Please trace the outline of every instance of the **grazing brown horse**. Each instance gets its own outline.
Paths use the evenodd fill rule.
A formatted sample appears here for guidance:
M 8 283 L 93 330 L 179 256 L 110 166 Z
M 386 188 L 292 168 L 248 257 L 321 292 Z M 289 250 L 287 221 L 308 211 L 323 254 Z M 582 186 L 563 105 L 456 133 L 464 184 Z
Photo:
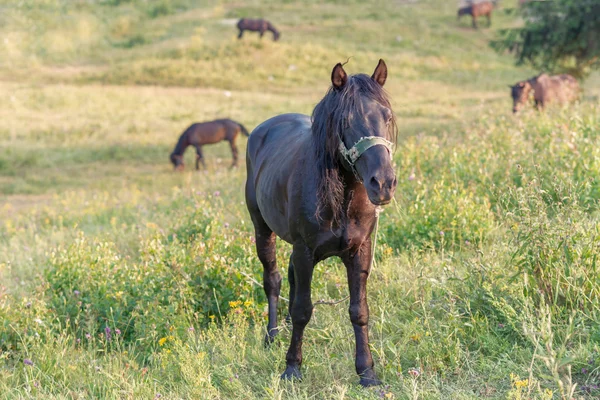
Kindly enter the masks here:
M 280 38 L 280 33 L 269 21 L 262 19 L 251 19 L 243 18 L 238 21 L 237 25 L 239 32 L 238 39 L 241 39 L 245 30 L 249 31 L 258 32 L 260 33 L 260 38 L 262 38 L 265 32 L 269 31 L 273 33 L 273 40 L 276 41 Z
M 513 100 L 513 113 L 517 113 L 529 100 L 530 95 L 532 90 L 536 108 L 541 110 L 551 103 L 555 103 L 563 105 L 576 101 L 579 97 L 580 93 L 580 87 L 576 79 L 572 75 L 564 74 L 553 76 L 544 73 L 527 80 L 521 81 L 510 87 Z
M 170 156 L 170 159 L 176 170 L 183 170 L 184 167 L 183 156 L 185 149 L 190 145 L 195 147 L 197 152 L 196 167 L 198 171 L 200 162 L 205 168 L 205 164 L 202 152 L 202 145 L 209 144 L 213 144 L 224 140 L 229 141 L 232 153 L 233 159 L 232 167 L 237 166 L 238 156 L 238 151 L 235 142 L 237 136 L 239 132 L 247 136 L 249 135 L 247 130 L 244 126 L 237 122 L 229 119 L 221 119 L 213 121 L 200 123 L 195 123 L 188 127 L 181 135 L 178 142 Z
M 491 26 L 491 14 L 494 7 L 494 3 L 487 1 L 483 1 L 485 2 L 480 2 L 463 7 L 458 10 L 457 17 L 459 20 L 464 15 L 471 15 L 473 28 L 478 29 L 477 18 L 481 16 L 486 16 L 488 21 L 488 27 Z
M 369 346 L 368 329 L 369 313 L 367 302 L 366 285 L 372 262 L 371 236 L 376 222 L 377 207 L 390 203 L 397 184 L 391 156 L 396 133 L 395 118 L 383 86 L 387 77 L 387 67 L 381 59 L 372 76 L 361 74 L 348 77 L 341 64 L 335 66 L 331 75 L 332 86 L 313 111 L 312 116 L 297 114 L 283 114 L 267 120 L 257 127 L 250 136 L 247 149 L 247 178 L 245 190 L 247 205 L 255 230 L 257 254 L 264 268 L 264 287 L 268 302 L 268 321 L 266 343 L 270 343 L 277 333 L 277 306 L 282 279 L 276 264 L 276 236 L 293 245 L 288 272 L 290 287 L 289 312 L 293 327 L 291 342 L 286 358 L 286 369 L 282 375 L 284 379 L 301 378 L 302 342 L 304 330 L 312 315 L 311 282 L 316 263 L 332 256 L 339 256 L 346 267 L 350 297 L 349 313 L 356 339 L 356 370 L 364 387 L 379 384 Z

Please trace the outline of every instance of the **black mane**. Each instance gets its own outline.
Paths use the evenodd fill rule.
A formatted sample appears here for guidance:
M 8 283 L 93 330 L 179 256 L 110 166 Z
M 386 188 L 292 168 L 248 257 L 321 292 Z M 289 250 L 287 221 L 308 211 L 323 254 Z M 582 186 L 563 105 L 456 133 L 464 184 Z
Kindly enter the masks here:
M 361 103 L 358 99 L 364 96 L 392 110 L 387 94 L 381 85 L 365 74 L 357 74 L 349 77 L 345 85 L 339 89 L 331 87 L 323 99 L 317 104 L 312 114 L 312 132 L 315 163 L 318 178 L 317 201 L 317 218 L 324 209 L 331 208 L 333 215 L 333 220 L 338 222 L 341 215 L 344 190 L 344 185 L 339 171 L 340 167 L 338 147 L 344 131 L 348 126 L 349 121 L 353 115 L 362 114 Z M 395 143 L 397 139 L 397 128 L 393 113 L 387 139 Z

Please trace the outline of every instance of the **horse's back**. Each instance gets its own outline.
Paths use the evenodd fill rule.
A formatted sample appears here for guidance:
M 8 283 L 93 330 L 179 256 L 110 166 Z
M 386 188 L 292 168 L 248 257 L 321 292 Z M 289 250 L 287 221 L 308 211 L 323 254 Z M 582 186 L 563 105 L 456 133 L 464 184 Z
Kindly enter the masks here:
M 197 123 L 192 124 L 186 131 L 190 133 L 190 143 L 200 145 L 217 143 L 222 140 L 226 139 L 228 130 L 236 122 L 229 120 L 214 120 L 205 122 Z
M 310 132 L 311 124 L 309 116 L 301 114 L 283 114 L 265 121 L 256 127 L 248 139 L 247 152 L 247 157 L 254 165 L 258 162 L 277 162 L 272 159 L 277 159 L 289 157 L 292 153 L 298 151 L 301 146 L 310 138 Z
M 556 102 L 562 104 L 574 101 L 578 98 L 580 89 L 578 81 L 572 76 L 568 74 L 563 74 L 554 76 L 550 76 L 546 74 L 542 74 L 536 79 L 538 87 L 534 90 L 540 92 L 540 96 L 535 95 L 536 99 L 538 97 L 546 103 Z
M 294 183 L 294 179 L 302 168 L 302 164 L 310 145 L 311 135 L 311 125 L 309 116 L 298 114 L 283 114 L 270 119 L 261 124 L 250 134 L 247 147 L 247 167 L 246 200 L 251 213 L 259 213 L 261 218 L 278 236 L 291 243 L 292 237 L 288 215 L 292 193 L 299 188 Z
M 237 27 L 240 29 L 251 30 L 259 30 L 262 28 L 266 29 L 266 27 L 268 23 L 268 21 L 261 19 L 255 19 L 243 18 L 238 21 Z
M 490 2 L 481 2 L 472 5 L 472 12 L 474 16 L 486 15 L 490 13 L 493 9 L 493 4 Z

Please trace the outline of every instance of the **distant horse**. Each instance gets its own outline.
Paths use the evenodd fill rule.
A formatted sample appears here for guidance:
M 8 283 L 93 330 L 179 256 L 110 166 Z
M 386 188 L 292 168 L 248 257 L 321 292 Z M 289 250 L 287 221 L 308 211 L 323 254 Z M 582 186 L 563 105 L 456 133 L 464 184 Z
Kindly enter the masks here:
M 467 5 L 459 9 L 457 15 L 458 20 L 464 15 L 471 15 L 473 28 L 478 29 L 477 18 L 481 16 L 487 16 L 488 23 L 488 27 L 491 26 L 491 14 L 494 7 L 494 3 L 489 1 L 485 1 Z
M 304 330 L 312 315 L 311 282 L 315 264 L 334 255 L 340 257 L 346 267 L 350 294 L 349 312 L 356 339 L 356 370 L 364 387 L 379 384 L 369 346 L 368 331 L 369 310 L 367 304 L 366 285 L 372 262 L 371 236 L 376 222 L 377 207 L 391 202 L 397 182 L 392 162 L 392 147 L 396 137 L 396 123 L 388 97 L 382 87 L 387 79 L 387 67 L 381 59 L 372 76 L 361 74 L 348 77 L 341 64 L 335 66 L 331 75 L 332 86 L 313 111 L 312 118 L 299 114 L 283 114 L 267 120 L 257 127 L 250 136 L 247 149 L 247 178 L 245 192 L 247 205 L 255 230 L 257 254 L 264 268 L 264 287 L 268 302 L 268 323 L 265 341 L 269 344 L 277 333 L 277 306 L 282 279 L 276 264 L 276 236 L 293 245 L 288 272 L 290 287 L 289 312 L 293 327 L 290 347 L 287 353 L 284 379 L 301 378 L 302 342 Z
M 202 145 L 209 144 L 213 144 L 224 140 L 229 141 L 232 153 L 233 159 L 232 167 L 237 166 L 238 156 L 238 151 L 235 142 L 237 136 L 239 132 L 247 136 L 249 135 L 247 130 L 244 126 L 237 122 L 229 119 L 221 119 L 213 121 L 200 123 L 195 123 L 188 127 L 181 135 L 178 142 L 170 156 L 170 159 L 176 170 L 183 170 L 184 167 L 183 156 L 185 149 L 190 145 L 195 147 L 197 152 L 196 167 L 198 171 L 200 162 L 205 168 L 205 164 L 202 152 Z
M 508 85 L 511 89 L 511 95 L 513 99 L 513 113 L 517 113 L 529 100 L 530 95 L 532 90 L 536 108 L 540 110 L 544 109 L 548 104 L 555 103 L 563 105 L 576 101 L 579 97 L 581 91 L 577 80 L 572 75 L 564 74 L 553 76 L 544 73 L 527 80 L 518 82 L 514 85 Z
M 262 38 L 265 32 L 269 31 L 273 33 L 273 40 L 276 41 L 280 38 L 280 33 L 269 21 L 262 19 L 251 19 L 243 18 L 238 21 L 237 25 L 239 32 L 238 39 L 241 39 L 245 30 L 250 31 L 256 32 L 260 32 L 260 38 Z

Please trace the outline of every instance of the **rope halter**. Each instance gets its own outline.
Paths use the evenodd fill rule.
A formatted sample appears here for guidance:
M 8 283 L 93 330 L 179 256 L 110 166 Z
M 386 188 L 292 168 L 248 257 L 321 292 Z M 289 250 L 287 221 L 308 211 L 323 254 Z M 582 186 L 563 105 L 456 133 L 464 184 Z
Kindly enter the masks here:
M 359 181 L 363 182 L 355 167 L 355 164 L 365 151 L 374 146 L 379 145 L 385 146 L 391 156 L 394 144 L 390 141 L 382 137 L 376 136 L 366 136 L 361 138 L 348 150 L 343 142 L 340 138 L 339 151 L 343 158 Z

